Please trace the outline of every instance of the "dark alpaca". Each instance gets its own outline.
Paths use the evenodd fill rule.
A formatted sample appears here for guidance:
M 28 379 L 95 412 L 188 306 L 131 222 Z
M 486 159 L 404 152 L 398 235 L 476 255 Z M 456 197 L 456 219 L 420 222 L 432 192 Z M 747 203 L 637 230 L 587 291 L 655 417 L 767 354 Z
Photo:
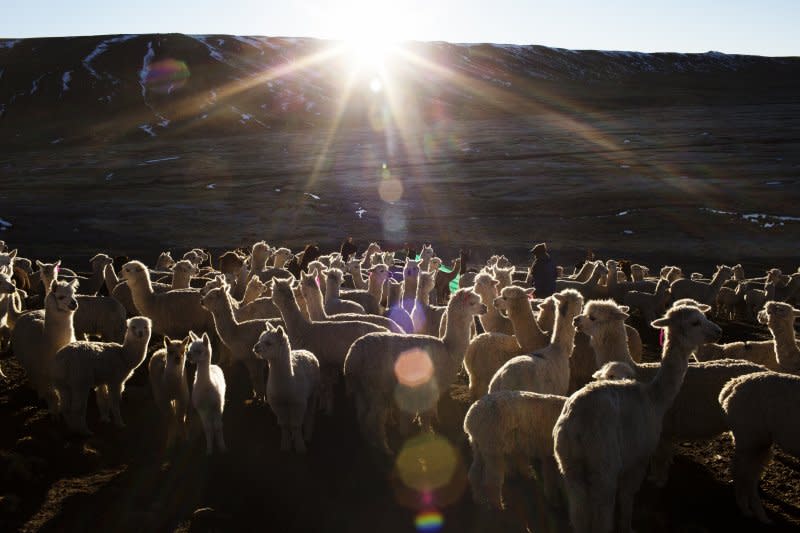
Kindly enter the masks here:
M 286 266 L 286 269 L 299 279 L 301 272 L 308 272 L 308 264 L 321 256 L 321 252 L 318 246 L 314 244 L 309 244 L 305 247 L 301 262 L 298 262 L 296 255 Z

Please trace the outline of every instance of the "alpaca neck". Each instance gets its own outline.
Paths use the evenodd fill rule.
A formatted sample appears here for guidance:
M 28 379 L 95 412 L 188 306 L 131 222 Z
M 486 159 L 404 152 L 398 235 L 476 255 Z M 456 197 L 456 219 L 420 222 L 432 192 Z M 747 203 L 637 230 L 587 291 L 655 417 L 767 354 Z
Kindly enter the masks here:
M 315 321 L 321 321 L 329 318 L 324 309 L 323 302 L 323 297 L 319 287 L 311 288 L 304 293 L 307 308 L 310 320 Z
M 103 272 L 106 288 L 110 296 L 112 293 L 114 288 L 119 284 L 119 280 L 113 268 L 113 265 L 109 264 L 104 267 Z
M 630 354 L 627 342 L 627 335 L 623 321 L 615 321 L 591 335 L 590 340 L 590 344 L 594 350 L 595 354 L 595 361 L 598 368 L 609 362 L 616 361 L 621 361 L 633 366 L 635 366 Z
M 500 320 L 505 319 L 499 314 L 499 310 L 494 305 L 494 300 L 498 295 L 497 290 L 493 284 L 491 287 L 480 287 L 480 289 L 476 291 L 479 295 L 483 304 L 487 306 L 487 313 L 479 316 L 479 320 L 483 324 L 491 322 L 496 323 Z
M 367 292 L 375 297 L 376 301 L 381 302 L 384 288 L 385 282 L 380 279 L 380 276 L 371 273 L 368 280 L 367 287 Z
M 688 358 L 694 348 L 682 339 L 671 339 L 669 330 L 667 329 L 660 369 L 654 378 L 647 386 L 650 398 L 658 417 L 662 418 L 673 403 L 675 398 L 679 392 L 688 368 Z
M 291 360 L 290 348 L 288 344 L 283 344 L 280 348 L 280 352 L 267 360 L 269 368 L 269 378 L 275 378 L 270 380 L 272 388 L 284 389 L 292 387 L 289 378 L 294 376 Z
M 572 322 L 574 317 L 559 308 L 555 318 L 554 330 L 551 337 L 550 344 L 556 347 L 562 353 L 571 354 L 574 344 L 576 330 Z
M 421 308 L 426 308 L 430 306 L 429 301 L 430 303 L 430 290 L 426 290 L 426 288 L 421 285 L 417 287 L 416 301 L 416 305 L 423 307 Z
M 123 351 L 126 365 L 130 368 L 137 368 L 144 360 L 147 353 L 147 347 L 149 340 L 148 334 L 141 338 L 131 333 L 127 333 L 124 340 Z
M 369 290 L 369 285 L 364 279 L 362 273 L 360 264 L 356 264 L 351 271 L 351 275 L 355 288 L 361 290 Z
M 775 350 L 777 362 L 785 369 L 790 372 L 796 372 L 800 371 L 800 353 L 795 336 L 793 324 L 777 324 L 770 328 L 775 342 Z
M 188 289 L 190 285 L 191 275 L 187 273 L 182 273 L 174 272 L 172 281 L 171 290 L 182 289 Z
M 233 308 L 228 296 L 226 294 L 224 299 L 219 300 L 219 302 L 212 311 L 212 314 L 217 332 L 224 343 L 229 346 L 236 340 L 237 329 L 239 325 L 234 317 Z
M 209 357 L 205 361 L 201 361 L 197 362 L 196 369 L 196 375 L 195 379 L 196 383 L 199 382 L 210 382 L 210 360 L 211 358 L 209 353 Z
M 290 298 L 286 301 L 281 302 L 273 298 L 273 302 L 278 308 L 281 314 L 287 329 L 290 335 L 309 324 L 309 322 L 303 315 L 295 299 L 294 298 Z
M 609 269 L 607 277 L 606 287 L 607 287 L 609 293 L 609 297 L 611 296 L 612 292 L 616 289 L 618 281 L 617 278 L 617 272 L 616 268 L 614 269 Z
M 447 311 L 447 322 L 445 331 L 442 339 L 451 360 L 460 364 L 463 360 L 469 341 L 470 331 L 470 327 L 472 320 L 472 316 L 463 309 L 456 309 L 456 306 L 450 305 Z
M 132 282 L 128 281 L 132 296 L 135 305 L 142 313 L 149 314 L 153 306 L 155 297 L 149 275 L 148 273 L 142 277 Z
M 527 350 L 537 349 L 543 346 L 547 341 L 546 335 L 539 326 L 535 319 L 533 311 L 527 298 L 513 304 L 509 311 L 509 317 L 512 323 L 514 333 L 521 347 Z
M 105 267 L 103 268 L 93 268 L 92 274 L 89 281 L 89 286 L 94 290 L 98 290 L 103 284 L 105 280 L 105 276 L 104 271 L 105 271 Z
M 63 340 L 63 345 L 76 341 L 73 326 L 73 311 L 63 311 L 58 308 L 55 298 L 48 296 L 46 299 L 44 325 L 44 332 L 45 338 L 56 340 L 60 344 Z
M 260 296 L 261 290 L 259 287 L 251 283 L 246 288 L 244 294 L 242 298 L 241 305 L 245 305 L 255 300 Z
M 426 256 L 426 257 L 422 258 L 419 265 L 420 271 L 422 271 L 426 272 L 429 270 L 430 266 L 430 258 Z
M 418 277 L 408 277 L 403 280 L 402 301 L 403 307 L 410 313 L 414 306 L 418 283 Z
M 328 277 L 325 282 L 326 286 L 325 297 L 325 301 L 328 302 L 335 300 L 339 300 L 340 291 L 338 282 L 334 279 Z

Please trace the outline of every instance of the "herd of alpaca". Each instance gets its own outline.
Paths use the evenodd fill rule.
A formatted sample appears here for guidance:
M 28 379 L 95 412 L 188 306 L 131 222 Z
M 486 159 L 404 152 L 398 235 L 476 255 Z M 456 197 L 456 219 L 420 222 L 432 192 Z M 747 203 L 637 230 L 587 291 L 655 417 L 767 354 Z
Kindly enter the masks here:
M 259 241 L 250 249 L 225 252 L 214 269 L 208 252 L 194 248 L 176 261 L 165 251 L 151 268 L 141 261 L 117 261 L 100 252 L 89 261 L 90 271 L 81 275 L 54 263 L 26 260 L 0 242 L 0 348 L 8 345 L 25 371 L 31 388 L 71 433 L 90 435 L 86 405 L 93 390 L 101 421 L 124 427 L 121 406 L 126 383 L 141 365 L 146 367 L 154 403 L 167 428 L 167 447 L 186 445 L 190 438 L 189 420 L 195 412 L 205 433 L 207 454 L 226 452 L 223 420 L 228 376 L 235 366 L 243 366 L 249 378 L 247 394 L 257 405 L 268 404 L 281 431 L 280 450 L 304 453 L 311 440 L 317 410 L 330 414 L 343 398 L 335 393 L 342 378 L 363 439 L 381 459 L 395 456 L 394 434 L 406 432 L 414 420 L 428 432 L 439 426 L 438 405 L 462 374 L 468 381 L 470 403 L 462 424 L 473 456 L 468 476 L 475 503 L 502 509 L 505 477 L 534 469 L 552 506 L 565 507 L 576 532 L 630 530 L 634 497 L 646 477 L 659 486 L 667 481 L 674 443 L 711 438 L 729 431 L 735 443 L 732 471 L 737 504 L 743 514 L 769 522 L 757 490 L 773 444 L 800 457 L 800 432 L 786 415 L 800 410 L 800 345 L 794 331 L 800 297 L 800 269 L 789 276 L 774 268 L 761 277 L 746 279 L 742 267 L 720 265 L 709 280 L 668 265 L 654 278 L 647 267 L 624 261 L 588 261 L 572 275 L 560 275 L 555 293 L 542 300 L 504 256 L 493 256 L 482 269 L 468 269 L 469 254 L 462 252 L 449 271 L 430 245 L 401 261 L 372 242 L 363 255 L 321 254 L 315 246 L 298 253 Z M 719 319 L 753 321 L 769 330 L 771 340 L 719 342 L 722 330 L 708 318 L 713 312 Z M 643 364 L 641 332 L 625 322 L 635 313 L 649 335 L 662 331 L 661 362 Z M 458 276 L 459 289 L 451 294 L 448 286 Z

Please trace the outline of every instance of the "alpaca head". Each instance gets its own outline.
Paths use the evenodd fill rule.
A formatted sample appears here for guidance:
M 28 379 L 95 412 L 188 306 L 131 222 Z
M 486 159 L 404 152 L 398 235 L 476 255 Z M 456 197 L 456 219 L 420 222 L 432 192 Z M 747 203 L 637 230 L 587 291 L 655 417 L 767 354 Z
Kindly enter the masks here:
M 618 264 L 616 260 L 612 259 L 610 259 L 606 261 L 605 265 L 609 273 L 616 273 L 618 268 Z
M 612 300 L 594 300 L 587 303 L 582 313 L 575 317 L 573 321 L 577 331 L 593 337 L 598 335 L 602 331 L 608 328 L 620 327 L 628 317 L 629 308 L 626 306 L 621 306 L 617 304 Z
M 355 275 L 361 271 L 361 262 L 357 259 L 353 258 L 345 264 L 345 270 L 352 275 Z
M 369 269 L 369 275 L 370 279 L 375 279 L 379 284 L 383 284 L 390 276 L 389 270 L 386 265 L 379 264 Z
M 657 329 L 661 328 L 666 330 L 666 339 L 676 341 L 693 351 L 702 344 L 718 341 L 721 336 L 722 331 L 720 327 L 705 317 L 705 313 L 711 310 L 710 306 L 701 304 L 697 307 L 686 305 L 671 308 L 665 316 L 652 322 L 652 326 Z
M 690 274 L 690 280 L 697 281 L 703 279 L 703 275 L 701 273 L 697 272 L 694 272 Z
M 733 270 L 729 266 L 723 265 L 718 265 L 716 271 L 715 276 L 717 276 L 723 280 L 723 282 L 728 280 L 732 278 L 733 274 Z
M 166 351 L 166 364 L 167 368 L 183 368 L 185 361 L 185 352 L 190 340 L 188 336 L 181 340 L 173 340 L 164 335 L 163 344 Z
M 206 310 L 211 311 L 223 308 L 228 302 L 227 284 L 222 286 L 212 289 L 205 294 L 201 299 L 201 306 Z
M 565 289 L 552 295 L 556 305 L 558 315 L 566 319 L 571 324 L 573 323 L 573 319 L 577 317 L 582 311 L 584 300 L 583 296 L 577 291 L 573 289 Z
M 43 263 L 36 259 L 36 266 L 39 268 L 40 278 L 42 282 L 45 286 L 49 286 L 54 280 L 58 279 L 58 275 L 60 267 L 61 261 L 60 259 L 54 263 Z
M 142 316 L 136 316 L 127 320 L 126 339 L 130 337 L 132 340 L 143 341 L 146 345 L 149 341 L 152 330 L 152 323 L 149 318 Z
M 327 286 L 332 287 L 340 287 L 343 283 L 344 279 L 342 271 L 336 268 L 331 268 L 323 271 L 325 278 Z
M 172 268 L 173 272 L 183 277 L 190 277 L 199 275 L 199 269 L 196 264 L 189 260 L 183 259 L 174 264 Z
M 427 244 L 429 245 L 423 245 L 423 247 L 420 253 L 420 259 L 423 260 L 430 260 L 434 255 L 434 251 L 431 244 Z
M 124 264 L 121 270 L 121 277 L 130 284 L 137 284 L 149 279 L 149 270 L 144 264 L 139 261 L 131 261 L 125 264 Z
M 227 251 L 219 257 L 220 271 L 223 273 L 235 273 L 240 271 L 244 264 L 245 257 L 244 257 L 235 251 Z
M 322 261 L 315 260 L 310 262 L 307 266 L 307 272 L 315 276 L 321 276 L 326 267 Z
M 12 273 L 9 267 L 0 267 L 0 294 L 12 294 L 16 291 L 16 287 L 12 279 Z
M 381 248 L 379 244 L 375 242 L 371 242 L 368 246 L 365 255 L 368 256 L 381 251 Z
M 204 286 L 200 289 L 200 293 L 201 297 L 206 295 L 211 290 L 222 286 L 226 284 L 225 278 L 221 275 L 217 275 L 214 279 L 207 281 Z
M 609 270 L 601 261 L 597 260 L 595 268 L 593 272 L 593 276 L 597 277 L 601 277 L 607 275 L 609 272 Z
M 6 253 L 0 253 L 0 266 L 11 266 L 17 254 L 17 250 L 15 249 L 10 252 Z
M 310 295 L 321 292 L 319 286 L 316 276 L 312 274 L 308 274 L 301 272 L 300 287 L 303 294 L 307 300 Z
M 453 317 L 458 313 L 469 316 L 485 314 L 488 310 L 487 306 L 481 302 L 480 296 L 472 290 L 468 288 L 461 288 L 451 298 L 448 303 L 447 310 L 448 316 Z
M 523 288 L 515 285 L 511 285 L 502 289 L 499 296 L 494 299 L 493 304 L 494 306 L 502 316 L 509 316 L 513 314 L 516 306 L 525 306 L 530 307 L 530 299 L 535 292 L 534 288 Z
M 737 264 L 732 267 L 733 277 L 733 279 L 738 280 L 736 281 L 743 280 L 745 277 L 744 270 L 741 264 Z
M 343 273 L 346 269 L 346 265 L 342 259 L 340 253 L 332 254 L 330 262 L 330 268 L 335 268 L 341 270 Z
M 70 282 L 56 280 L 52 280 L 50 287 L 50 291 L 47 297 L 48 301 L 55 303 L 56 309 L 62 312 L 73 312 L 77 310 L 78 304 L 76 297 L 76 293 L 78 286 L 78 280 L 74 280 Z
M 671 308 L 683 306 L 690 306 L 695 307 L 699 309 L 706 309 L 709 307 L 702 304 L 698 301 L 694 299 L 690 298 L 682 298 L 672 303 Z M 706 310 L 702 312 L 707 312 Z
M 293 254 L 289 248 L 282 247 L 277 249 L 273 254 L 274 264 L 277 268 L 281 268 L 289 261 L 293 258 Z
M 762 310 L 759 311 L 757 318 L 760 323 L 766 325 L 772 329 L 777 327 L 786 326 L 792 329 L 796 317 L 800 317 L 800 310 L 793 308 L 790 304 L 781 302 L 771 301 L 765 304 Z
M 297 302 L 292 289 L 292 284 L 290 280 L 274 278 L 271 282 L 272 286 L 272 299 L 276 306 L 281 306 Z
M 190 342 L 187 348 L 186 353 L 189 360 L 197 365 L 210 363 L 211 359 L 212 349 L 210 339 L 207 332 L 203 333 L 202 337 L 198 337 L 192 330 L 189 333 Z
M 264 360 L 272 360 L 286 353 L 289 349 L 289 339 L 281 325 L 274 329 L 271 324 L 267 321 L 266 326 L 266 330 L 262 332 L 257 342 L 253 347 L 253 351 L 257 358 Z
M 492 270 L 493 275 L 499 282 L 499 286 L 506 287 L 512 285 L 514 269 L 515 271 L 514 266 L 502 268 L 504 267 L 495 266 Z
M 160 253 L 156 263 L 156 270 L 168 270 L 174 266 L 175 262 L 171 255 L 171 251 L 167 251 Z
M 597 381 L 604 381 L 628 379 L 635 379 L 635 372 L 631 366 L 627 363 L 622 361 L 612 361 L 605 364 L 598 370 L 593 373 L 592 377 Z
M 420 272 L 419 265 L 419 261 L 407 259 L 403 270 L 403 280 L 417 278 Z
M 428 293 L 434 289 L 435 285 L 435 272 L 420 272 L 419 277 L 417 290 L 419 294 L 424 294 Z
M 202 250 L 196 249 L 192 249 L 183 255 L 182 259 L 187 260 L 198 266 L 206 260 L 206 255 Z
M 101 272 L 108 265 L 113 265 L 113 258 L 103 253 L 99 253 L 91 258 L 89 262 L 92 268 L 92 272 Z
M 272 250 L 264 240 L 254 243 L 251 249 L 251 256 L 252 260 L 255 265 L 259 266 L 271 256 Z
M 431 258 L 429 265 L 429 270 L 432 272 L 437 272 L 443 263 L 443 260 L 437 256 L 435 256 Z
M 501 282 L 496 279 L 488 272 L 482 271 L 475 276 L 474 287 L 475 292 L 481 296 L 483 303 L 488 305 L 493 303 L 498 294 L 498 286 Z
M 262 281 L 256 275 L 249 280 L 247 285 L 245 289 L 243 300 L 250 301 L 255 299 L 264 295 L 268 288 L 268 284 Z

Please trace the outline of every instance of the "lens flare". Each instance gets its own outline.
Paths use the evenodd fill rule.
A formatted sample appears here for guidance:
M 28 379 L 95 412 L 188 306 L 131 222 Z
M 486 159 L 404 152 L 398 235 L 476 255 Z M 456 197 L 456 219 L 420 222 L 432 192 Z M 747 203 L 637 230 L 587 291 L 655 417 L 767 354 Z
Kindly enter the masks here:
M 400 354 L 395 363 L 394 369 L 398 382 L 405 386 L 412 387 L 417 387 L 426 383 L 430 380 L 433 375 L 434 369 L 433 364 L 427 352 L 418 348 L 414 348 Z
M 425 433 L 409 440 L 400 452 L 397 458 L 396 467 L 400 478 L 406 486 L 421 493 L 427 492 L 444 487 L 450 483 L 458 467 L 458 455 L 457 451 L 446 438 L 430 433 Z
M 444 521 L 443 515 L 437 511 L 433 510 L 428 510 L 419 514 L 415 519 L 415 525 L 417 530 L 421 532 L 434 532 L 438 531 L 443 527 Z
M 174 59 L 165 59 L 153 63 L 149 65 L 144 77 L 144 83 L 148 90 L 168 94 L 184 86 L 191 75 L 188 67 L 185 62 Z

